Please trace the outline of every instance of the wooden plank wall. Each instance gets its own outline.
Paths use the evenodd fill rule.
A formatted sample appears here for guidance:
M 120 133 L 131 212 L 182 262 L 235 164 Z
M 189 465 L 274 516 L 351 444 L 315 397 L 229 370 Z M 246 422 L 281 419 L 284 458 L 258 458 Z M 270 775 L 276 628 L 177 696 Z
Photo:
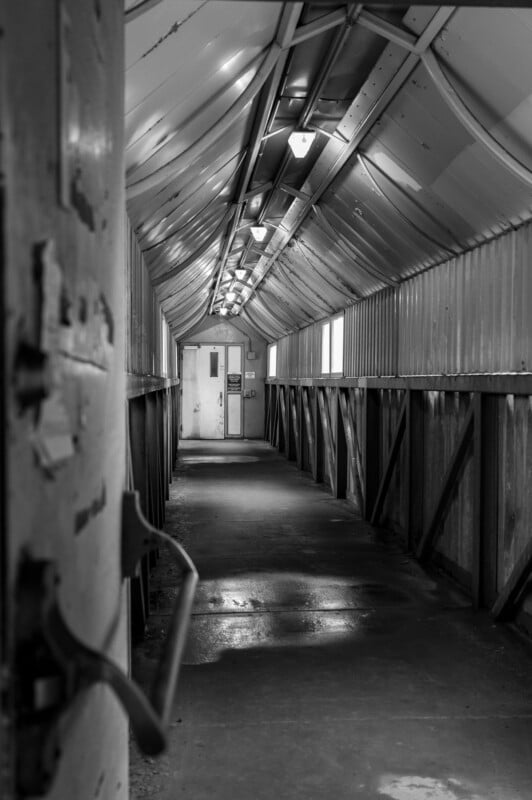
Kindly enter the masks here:
M 402 412 L 406 417 L 385 494 L 375 525 L 395 532 L 405 548 L 416 554 L 438 507 L 442 509 L 422 555 L 453 578 L 472 598 L 473 604 L 492 607 L 505 588 L 516 565 L 530 545 L 530 520 L 532 516 L 532 498 L 528 490 L 532 477 L 532 395 L 466 391 L 396 388 L 370 388 L 348 385 L 346 381 L 310 382 L 298 381 L 272 382 L 268 385 L 266 439 L 318 481 L 327 485 L 336 497 L 346 497 L 369 522 L 397 432 Z M 512 615 L 532 634 L 532 584 L 525 581 Z M 442 485 L 452 459 L 457 460 L 448 487 Z
M 165 519 L 165 502 L 169 496 L 169 485 L 172 481 L 172 475 L 177 453 L 178 435 L 178 387 L 174 386 L 143 394 L 129 399 L 128 404 L 130 462 L 129 487 L 139 490 L 141 507 L 145 516 L 155 527 L 163 528 Z M 142 638 L 149 609 L 150 569 L 153 565 L 153 560 L 146 556 L 142 561 L 139 576 L 131 580 L 131 628 L 134 642 Z
M 170 335 L 170 329 L 162 314 L 135 234 L 127 220 L 127 247 L 126 251 L 128 296 L 127 353 L 126 361 L 128 402 L 129 468 L 128 485 L 139 491 L 142 510 L 147 519 L 158 528 L 163 528 L 165 516 L 165 502 L 169 496 L 169 488 L 178 448 L 179 392 L 177 373 L 177 345 Z M 131 630 L 134 641 L 142 638 L 149 609 L 150 570 L 154 563 L 154 555 L 142 559 L 139 576 L 131 580 Z M 166 358 L 164 358 L 163 335 L 167 338 Z
M 406 549 L 416 552 L 439 503 L 443 510 L 427 548 L 428 557 L 472 595 L 475 604 L 492 607 L 530 541 L 531 498 L 528 490 L 532 475 L 532 395 L 383 388 L 377 389 L 338 385 L 306 385 L 299 381 L 268 384 L 266 439 L 276 446 L 317 480 L 326 484 L 336 497 L 347 497 L 368 521 L 387 465 L 404 404 L 408 398 L 408 417 L 376 524 L 397 534 Z M 532 621 L 532 588 L 529 583 L 520 594 L 517 617 L 527 629 Z M 463 453 L 459 458 L 452 483 L 442 498 L 442 483 L 461 436 Z M 468 415 L 473 420 L 471 430 L 463 431 Z M 472 404 L 478 403 L 478 411 L 473 413 Z

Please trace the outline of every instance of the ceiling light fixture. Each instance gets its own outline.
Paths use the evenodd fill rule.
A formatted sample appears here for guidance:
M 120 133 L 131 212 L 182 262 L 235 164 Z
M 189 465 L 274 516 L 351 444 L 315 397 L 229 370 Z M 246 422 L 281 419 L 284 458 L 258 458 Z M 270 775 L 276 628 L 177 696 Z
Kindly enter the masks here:
M 219 310 L 219 314 L 223 316 L 225 316 L 228 314 L 228 310 L 227 307 L 223 307 Z
M 240 280 L 244 280 L 246 278 L 247 274 L 247 270 L 242 268 L 239 268 L 235 269 L 235 274 L 236 278 Z
M 255 241 L 260 242 L 264 241 L 267 233 L 267 228 L 261 225 L 262 226 L 251 226 L 250 230 L 253 237 Z
M 236 292 L 230 291 L 226 293 L 225 298 L 226 300 L 230 302 L 234 301 L 237 297 L 237 296 Z
M 308 153 L 312 145 L 316 135 L 315 132 L 307 131 L 293 131 L 288 138 L 288 143 L 295 158 L 300 159 L 305 157 Z

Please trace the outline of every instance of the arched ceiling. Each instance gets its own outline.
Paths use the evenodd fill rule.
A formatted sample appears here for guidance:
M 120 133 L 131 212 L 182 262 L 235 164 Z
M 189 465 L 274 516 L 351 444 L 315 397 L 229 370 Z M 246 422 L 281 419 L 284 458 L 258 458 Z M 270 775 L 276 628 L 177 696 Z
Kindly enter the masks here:
M 177 339 L 182 339 L 210 313 L 240 318 L 272 341 L 530 219 L 532 203 L 532 9 L 339 5 L 302 3 L 150 0 L 126 2 L 126 170 L 128 210 L 161 305 Z M 295 159 L 287 139 L 294 130 L 313 132 L 315 137 L 307 157 Z M 263 242 L 254 240 L 251 226 L 266 228 Z

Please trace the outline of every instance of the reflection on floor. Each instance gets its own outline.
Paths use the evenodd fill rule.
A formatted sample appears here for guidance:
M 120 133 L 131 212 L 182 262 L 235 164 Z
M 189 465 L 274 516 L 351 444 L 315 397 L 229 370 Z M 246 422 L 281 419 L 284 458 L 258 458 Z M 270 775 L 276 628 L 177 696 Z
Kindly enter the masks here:
M 262 442 L 184 442 L 167 512 L 167 530 L 184 544 L 199 568 L 200 580 L 167 753 L 158 759 L 144 759 L 132 747 L 132 800 L 190 798 L 194 800 L 461 800 L 530 800 L 532 781 L 532 651 L 509 631 L 494 624 L 449 585 L 426 575 L 389 537 L 360 521 L 346 502 L 336 500 Z M 162 556 L 153 579 L 153 611 L 146 641 L 134 653 L 135 674 L 141 683 L 148 683 L 177 589 L 174 569 Z

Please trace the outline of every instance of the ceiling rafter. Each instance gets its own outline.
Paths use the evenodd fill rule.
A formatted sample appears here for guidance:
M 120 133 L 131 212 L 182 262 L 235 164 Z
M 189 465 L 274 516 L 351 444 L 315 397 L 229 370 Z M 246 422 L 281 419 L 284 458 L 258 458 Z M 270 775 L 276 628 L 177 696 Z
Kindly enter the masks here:
M 381 253 L 373 242 L 354 227 L 340 212 L 345 210 L 339 202 L 336 207 L 324 204 L 320 209 L 323 216 L 326 220 L 330 217 L 334 220 L 335 226 L 331 225 L 331 229 L 336 230 L 336 235 L 339 236 L 363 256 L 365 261 L 372 266 L 375 273 L 379 276 L 380 280 L 390 285 L 394 283 L 398 283 L 398 279 L 394 278 L 378 266 L 378 263 L 386 265 L 390 271 L 393 269 L 393 261 L 385 254 Z M 361 217 L 361 222 L 368 223 Z M 388 245 L 387 250 L 392 250 Z
M 357 268 L 363 272 L 373 280 L 385 285 L 388 284 L 388 279 L 367 257 L 352 241 L 346 239 L 344 235 L 336 231 L 327 218 L 324 212 L 320 207 L 316 206 L 314 209 L 318 223 L 332 242 L 336 242 L 340 248 L 346 253 L 347 257 L 355 263 Z
M 158 186 L 163 182 L 172 180 L 180 170 L 187 168 L 213 143 L 219 139 L 237 120 L 245 108 L 258 94 L 283 53 L 281 45 L 276 41 L 270 45 L 261 65 L 251 82 L 234 103 L 230 107 L 204 134 L 197 138 L 195 142 L 175 157 L 143 178 L 133 182 L 126 187 L 129 200 L 143 193 Z
M 175 139 L 186 135 L 186 131 L 194 123 L 208 112 L 213 102 L 220 99 L 227 93 L 234 89 L 234 84 L 244 79 L 247 74 L 259 64 L 259 70 L 268 52 L 268 47 L 261 53 L 252 57 L 247 63 L 243 65 L 238 73 L 216 91 L 213 96 L 209 97 L 192 111 L 188 116 L 169 132 L 162 137 L 160 144 L 155 144 L 144 157 L 129 166 L 126 172 L 126 181 L 128 185 L 135 183 L 135 174 L 142 169 L 149 169 L 149 162 L 160 155 L 161 151 L 169 145 Z M 128 146 L 127 150 L 136 146 L 148 137 L 153 137 L 154 131 L 158 126 L 163 125 L 175 110 L 175 106 L 171 106 L 151 125 L 145 130 L 133 141 Z M 143 101 L 149 98 L 149 94 Z M 153 174 L 153 170 L 148 175 Z
M 191 265 L 207 251 L 221 234 L 234 214 L 236 209 L 235 205 L 230 205 L 226 211 L 222 219 L 215 229 L 198 250 L 197 250 L 190 256 L 167 272 L 157 277 L 152 278 L 152 285 L 157 286 L 162 284 L 174 277 Z
M 136 19 L 152 9 L 162 2 L 162 0 L 141 0 L 138 3 L 124 12 L 125 22 L 128 23 Z
M 532 186 L 532 171 L 519 161 L 492 136 L 475 117 L 462 100 L 443 71 L 433 51 L 428 49 L 420 56 L 424 66 L 441 96 L 455 115 L 473 137 L 484 146 L 493 157 L 507 170 L 516 176 L 527 185 Z
M 168 223 L 172 216 L 177 213 L 182 206 L 191 202 L 196 195 L 205 190 L 205 181 L 196 176 L 177 192 L 173 194 L 168 198 L 154 211 L 150 211 L 148 216 L 143 223 L 138 226 L 136 231 L 141 248 L 143 240 L 147 238 L 153 230 L 160 226 L 164 222 Z M 216 177 L 222 170 L 226 169 L 231 162 L 238 158 L 238 163 L 232 172 L 228 182 L 236 175 L 242 163 L 245 153 L 245 149 L 235 153 L 212 172 L 210 173 L 212 178 Z M 180 201 L 171 209 L 165 210 L 165 206 L 177 200 Z M 161 212 L 163 216 L 157 217 Z
M 255 319 L 252 320 L 248 313 L 244 313 L 239 316 L 239 319 L 243 321 L 243 322 L 256 330 L 265 341 L 269 342 L 273 340 L 273 337 L 264 329 L 259 325 Z M 231 320 L 231 322 L 236 323 L 236 321 Z
M 415 35 L 390 23 L 366 10 L 364 10 L 359 16 L 357 21 L 359 25 L 391 41 L 412 52 L 417 53 L 417 39 Z
M 299 257 L 303 259 L 310 269 L 318 275 L 320 280 L 330 287 L 333 291 L 345 294 L 354 295 L 353 291 L 338 274 L 334 269 L 326 269 L 325 273 L 329 273 L 332 275 L 332 279 L 330 278 L 319 269 L 317 265 L 312 262 L 304 252 L 299 242 L 297 242 L 297 248 Z M 286 252 L 283 255 L 284 260 L 290 265 L 292 261 L 291 257 L 286 258 Z M 292 251 L 294 254 L 293 259 L 297 261 L 297 256 L 293 249 Z M 321 264 L 324 262 L 318 262 Z
M 298 274 L 291 264 L 289 259 L 285 257 L 284 260 L 279 259 L 277 263 L 277 268 L 287 284 L 292 284 L 305 299 L 308 302 L 321 306 L 326 314 L 328 309 L 330 313 L 334 313 L 335 307 L 323 297 L 318 297 L 311 287 L 306 284 L 302 276 Z M 342 293 L 337 287 L 332 287 L 334 291 Z M 322 278 L 321 274 L 315 269 L 313 270 Z M 331 284 L 327 281 L 324 282 L 331 286 Z M 286 274 L 288 271 L 289 275 Z
M 331 12 L 309 23 L 302 25 L 297 28 L 291 41 L 289 46 L 295 46 L 334 27 L 343 24 L 346 20 L 347 15 L 345 9 L 339 9 L 339 10 Z
M 280 50 L 279 55 L 268 82 L 259 99 L 259 106 L 256 113 L 249 145 L 235 194 L 235 202 L 237 206 L 237 211 L 227 232 L 217 268 L 216 284 L 212 295 L 209 312 L 211 314 L 214 305 L 222 274 L 240 222 L 251 177 L 256 165 L 262 140 L 268 123 L 285 67 L 289 52 L 287 46 L 292 38 L 301 14 L 304 3 L 289 3 L 283 5 L 276 37 L 276 42 Z
M 324 150 L 313 171 L 323 167 L 323 160 L 329 160 L 330 164 L 310 198 L 306 201 L 294 200 L 283 220 L 283 230 L 274 235 L 277 240 L 274 244 L 275 252 L 260 265 L 261 273 L 249 298 L 244 302 L 244 306 L 256 296 L 256 291 L 263 281 L 269 270 L 286 246 L 288 242 L 301 226 L 310 212 L 355 152 L 376 121 L 395 97 L 420 61 L 422 53 L 430 46 L 454 13 L 456 7 L 439 7 L 417 40 L 416 52 L 409 53 L 366 115 L 354 129 L 349 142 L 338 151 L 340 146 L 338 142 L 331 140 L 332 153 Z M 343 120 L 349 120 L 356 112 L 357 96 L 345 115 Z
M 303 108 L 294 127 L 303 128 L 307 125 L 315 109 L 321 93 L 339 56 L 352 27 L 362 10 L 362 4 L 352 5 L 348 14 L 344 14 L 342 26 L 336 35 L 328 50 L 327 56 L 320 68 L 305 101 Z M 291 161 L 291 152 L 287 149 L 280 164 L 268 197 L 257 219 L 257 224 L 262 225 L 267 215 L 276 190 L 280 188 L 287 169 Z M 242 267 L 245 263 L 247 258 L 246 251 L 241 260 Z M 248 242 L 248 250 L 251 251 L 253 242 Z M 282 188 L 286 192 L 287 188 Z
M 419 226 L 399 208 L 377 182 L 375 178 L 372 174 L 370 168 L 375 170 L 385 177 L 394 187 L 396 191 L 404 197 L 436 227 L 438 227 L 448 235 L 455 241 L 453 234 L 446 228 L 434 217 L 426 209 L 421 203 L 417 203 L 393 178 L 386 173 L 366 155 L 358 151 L 357 159 L 368 179 L 375 190 L 394 210 L 400 218 L 426 240 L 432 244 L 444 250 L 453 257 L 460 252 L 460 249 L 451 248 L 429 234 L 423 228 Z
M 270 189 L 273 185 L 271 181 L 269 181 L 251 190 L 246 192 L 243 197 L 243 200 L 247 202 L 257 196 L 264 193 Z
M 209 201 L 202 207 L 192 212 L 190 217 L 184 219 L 181 223 L 181 225 L 168 233 L 161 239 L 142 249 L 142 253 L 147 253 L 167 243 L 175 236 L 181 233 L 185 230 L 190 234 L 192 231 L 191 227 L 198 221 L 200 222 L 206 211 L 221 204 L 220 199 L 218 195 L 213 195 Z
M 318 264 L 323 267 L 334 276 L 335 280 L 343 287 L 344 294 L 347 294 L 359 300 L 361 296 L 355 285 L 349 282 L 349 276 L 337 268 L 333 258 L 326 262 L 307 245 L 301 241 L 295 238 L 296 245 L 301 256 L 301 258 L 318 272 L 323 278 L 323 273 L 314 262 L 306 253 L 304 250 L 305 247 L 310 252 Z M 351 264 L 354 259 L 350 259 Z

